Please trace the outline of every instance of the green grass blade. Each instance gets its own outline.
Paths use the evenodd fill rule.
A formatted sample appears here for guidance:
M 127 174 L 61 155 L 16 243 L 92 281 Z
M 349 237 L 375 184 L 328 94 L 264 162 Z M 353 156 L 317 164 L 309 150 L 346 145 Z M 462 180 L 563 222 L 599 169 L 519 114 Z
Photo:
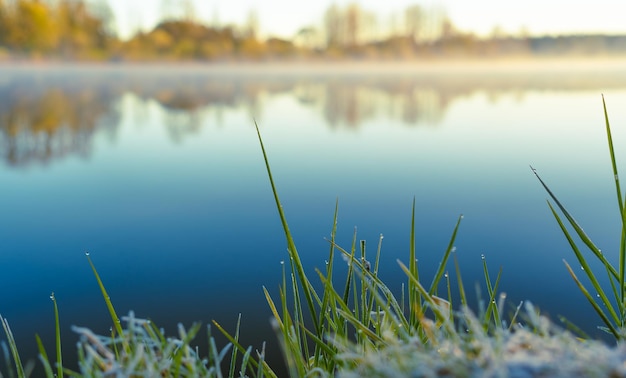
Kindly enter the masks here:
M 241 353 L 245 354 L 247 351 L 240 343 L 217 322 L 214 319 L 212 322 L 218 329 L 228 340 L 229 342 L 233 344 L 233 347 L 238 349 Z M 260 363 L 253 358 L 249 360 L 249 364 L 253 366 L 256 369 L 260 365 L 262 365 L 264 373 L 270 376 L 270 377 L 277 378 L 276 374 L 273 371 L 268 364 L 264 360 Z
M 606 259 L 603 255 L 600 249 L 595 245 L 576 221 L 556 197 L 553 193 L 541 178 L 538 174 L 536 170 L 531 165 L 531 169 L 544 188 L 557 205 L 584 244 L 589 248 L 596 257 L 608 267 L 611 273 L 615 278 L 619 280 L 619 274 L 615 269 Z
M 499 327 L 501 324 L 500 314 L 499 313 L 495 298 L 497 294 L 497 291 L 499 284 L 501 278 L 502 268 L 500 268 L 497 276 L 495 284 L 492 286 L 485 258 L 482 258 L 484 274 L 489 296 L 489 304 L 486 311 L 483 325 L 487 331 L 489 321 L 491 320 L 491 316 L 493 315 L 494 323 L 496 327 Z
M 0 314 L 0 322 L 1 322 L 8 341 L 10 351 L 13 358 L 18 378 L 26 378 L 24 367 L 21 361 L 16 343 L 6 318 L 3 318 Z
M 348 265 L 348 270 L 345 288 L 344 289 L 343 302 L 347 304 L 348 303 L 350 291 L 352 287 L 352 276 L 353 265 L 349 262 Z M 347 255 L 348 261 L 355 261 L 354 258 L 356 251 L 357 230 L 355 226 L 351 247 L 351 253 Z
M 40 357 L 39 356 L 45 371 L 46 377 L 50 378 L 54 378 L 55 377 L 46 352 L 43 344 L 38 334 L 35 335 Z
M 380 258 L 381 254 L 382 248 L 383 235 L 381 234 L 379 238 L 379 242 L 378 245 L 377 250 L 374 267 L 372 271 L 371 272 L 372 275 L 376 276 L 378 271 Z M 368 318 L 373 308 L 375 298 L 374 294 L 369 296 L 369 301 L 367 305 L 367 310 Z M 374 290 L 376 289 L 371 289 Z
M 333 226 L 331 232 L 330 242 L 329 257 L 327 261 L 326 271 L 326 275 L 329 279 L 329 282 L 332 282 L 332 275 L 334 262 L 335 242 L 338 214 L 338 199 L 336 201 L 335 209 L 333 219 Z M 319 324 L 323 324 L 323 321 L 329 309 L 329 297 L 327 292 L 330 288 L 325 286 L 324 292 L 322 298 L 322 305 L 320 311 L 320 315 Z
M 116 313 L 111 300 L 99 275 L 90 257 L 89 251 L 85 253 L 85 254 L 94 274 L 101 291 L 110 315 L 112 320 L 114 324 L 114 328 L 119 335 L 123 335 L 123 331 L 120 320 Z M 127 348 L 127 346 L 124 347 Z
M 607 316 L 602 309 L 594 299 L 578 278 L 572 269 L 564 259 L 563 261 L 565 264 L 567 269 L 581 291 L 598 314 L 612 334 L 613 334 L 616 339 L 620 339 L 619 334 Z
M 239 377 L 245 377 L 246 375 L 246 371 L 248 370 L 248 366 L 252 349 L 252 347 L 248 347 L 248 349 L 243 353 L 241 365 L 239 375 Z
M 57 302 L 53 291 L 50 297 L 53 302 L 55 319 L 55 332 L 56 350 L 57 358 L 56 362 L 57 366 L 57 377 L 63 377 L 63 367 L 62 358 L 61 341 L 60 326 L 60 322 Z
M 452 322 L 450 322 L 448 313 L 444 313 L 437 302 L 427 290 L 417 281 L 415 277 L 411 275 L 409 268 L 404 265 L 399 259 L 397 262 L 402 270 L 403 270 L 409 279 L 412 280 L 416 288 L 421 294 L 425 301 L 429 304 L 431 309 L 435 315 L 438 321 L 441 321 L 452 341 L 458 340 L 458 335 L 455 330 Z
M 274 197 L 281 221 L 288 246 L 288 250 L 291 258 L 293 259 L 297 274 L 301 284 L 315 328 L 318 334 L 321 332 L 318 315 L 314 305 L 312 293 L 312 286 L 307 278 L 297 250 L 285 216 L 271 172 L 269 161 L 263 143 L 258 125 L 255 123 L 256 129 L 263 155 L 269 179 Z
M 229 378 L 234 378 L 236 363 L 238 349 L 234 346 L 231 353 L 231 359 L 229 371 Z M 241 312 L 238 316 L 235 331 L 234 338 L 238 343 L 239 339 L 240 330 L 241 318 Z
M 606 130 L 609 149 L 610 156 L 611 160 L 615 183 L 619 208 L 620 208 L 620 215 L 624 216 L 623 215 L 623 211 L 624 207 L 622 197 L 617 166 L 613 144 L 612 136 L 610 128 L 610 124 L 604 96 L 602 94 L 602 101 L 604 113 Z
M 409 258 L 409 269 L 412 275 L 419 281 L 419 276 L 417 264 L 415 237 L 415 210 L 416 200 L 414 196 L 412 205 L 410 237 Z M 408 290 L 409 308 L 410 314 L 414 314 L 418 311 L 414 311 L 421 305 L 421 301 L 418 290 L 417 290 L 410 279 L 407 285 Z M 420 320 L 415 316 L 410 315 L 409 319 L 411 328 L 415 328 Z
M 611 162 L 614 176 L 616 190 L 622 225 L 620 241 L 619 264 L 619 270 L 620 304 L 619 308 L 623 309 L 626 292 L 625 282 L 626 266 L 626 210 L 622 198 L 622 192 L 620 186 L 619 176 L 617 166 L 609 120 L 604 97 L 602 95 L 602 100 L 605 120 L 606 130 Z
M 451 284 L 449 275 L 447 271 L 444 275 L 445 281 L 446 279 L 447 295 L 447 299 L 450 304 L 450 308 L 453 309 L 454 305 L 452 295 Z M 453 318 L 453 313 L 454 312 L 450 311 L 450 319 L 452 322 Z
M 462 306 L 467 306 L 467 299 L 460 268 L 456 254 L 453 255 L 453 258 L 457 280 L 458 287 L 459 291 L 460 299 Z
M 393 295 L 391 291 L 378 276 L 374 275 L 366 269 L 362 263 L 357 259 L 355 259 L 353 253 L 349 253 L 342 248 L 338 246 L 335 248 L 342 253 L 348 259 L 348 263 L 352 266 L 354 265 L 357 269 L 353 269 L 353 273 L 360 277 L 363 280 L 369 279 L 373 283 L 367 284 L 381 291 L 387 299 L 388 304 L 400 317 L 398 321 L 402 321 L 402 325 L 406 330 L 410 329 L 408 321 L 404 316 L 399 315 L 403 314 L 402 308 Z M 343 302 L 339 305 L 347 307 L 347 302 Z M 372 290 L 375 296 L 379 294 L 374 290 Z M 379 303 L 386 303 L 383 301 L 379 301 Z M 355 310 L 357 310 L 358 306 L 355 306 Z M 361 318 L 356 313 L 357 318 Z M 325 280 L 322 276 L 321 280 Z
M 614 308 L 610 300 L 609 300 L 592 270 L 570 235 L 558 214 L 552 205 L 548 201 L 548 205 L 554 216 L 558 224 L 566 238 L 584 271 L 606 307 L 617 324 L 620 322 L 619 317 Z
M 456 237 L 463 215 L 460 215 L 457 221 L 455 226 L 447 248 L 441 261 L 437 272 L 433 279 L 428 294 L 432 295 L 437 293 L 437 287 L 445 271 L 448 259 L 452 251 L 455 249 L 454 244 Z
M 564 324 L 565 324 L 566 329 L 575 335 L 585 340 L 591 340 L 591 337 L 585 332 L 565 317 L 559 315 L 558 317 L 560 321 Z

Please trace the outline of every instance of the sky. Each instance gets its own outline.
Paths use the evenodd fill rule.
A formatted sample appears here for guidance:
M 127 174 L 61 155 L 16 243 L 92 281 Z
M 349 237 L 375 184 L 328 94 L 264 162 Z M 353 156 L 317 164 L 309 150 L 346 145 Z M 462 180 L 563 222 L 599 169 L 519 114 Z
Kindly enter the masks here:
M 362 0 L 356 2 L 363 8 L 375 13 L 380 23 L 388 23 L 395 12 L 397 19 L 402 19 L 402 12 L 408 5 L 417 4 L 426 8 L 443 7 L 456 27 L 463 31 L 471 31 L 481 35 L 488 35 L 496 26 L 509 33 L 516 33 L 523 29 L 527 30 L 532 35 L 573 33 L 582 32 L 626 33 L 626 0 L 525 0 L 521 1 L 497 0 Z M 208 22 L 216 19 L 222 24 L 244 24 L 251 11 L 255 12 L 259 20 L 260 32 L 262 36 L 293 37 L 298 30 L 306 25 L 321 28 L 324 12 L 333 3 L 343 6 L 356 1 L 349 0 L 192 0 L 194 7 L 194 14 L 197 20 Z M 185 0 L 108 0 L 113 11 L 120 36 L 127 37 L 138 29 L 147 30 L 154 26 L 168 6 L 172 7 Z

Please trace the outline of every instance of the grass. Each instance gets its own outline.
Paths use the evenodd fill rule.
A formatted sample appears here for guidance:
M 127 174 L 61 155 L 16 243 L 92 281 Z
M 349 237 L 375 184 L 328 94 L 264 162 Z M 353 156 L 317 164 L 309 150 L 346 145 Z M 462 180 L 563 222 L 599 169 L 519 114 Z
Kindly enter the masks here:
M 509 315 L 505 312 L 506 296 L 498 293 L 502 269 L 498 271 L 494 279 L 483 256 L 482 262 L 486 297 L 474 312 L 469 309 L 454 245 L 463 217 L 459 216 L 452 228 L 450 238 L 433 278 L 420 276 L 415 239 L 415 201 L 413 201 L 408 262 L 396 261 L 406 276 L 406 283 L 401 293 L 393 293 L 378 276 L 383 240 L 381 236 L 372 256 L 368 251 L 365 241 L 359 241 L 355 231 L 350 248 L 343 248 L 335 243 L 338 214 L 338 203 L 333 216 L 326 269 L 317 269 L 309 276 L 300 259 L 271 171 L 268 155 L 257 126 L 257 131 L 270 183 L 288 247 L 288 261 L 283 264 L 282 281 L 275 296 L 263 287 L 265 297 L 273 315 L 273 324 L 289 373 L 291 377 L 433 376 L 626 376 L 622 363 L 626 356 L 626 348 L 612 348 L 598 341 L 580 339 L 554 326 L 529 303 L 515 307 Z M 117 376 L 126 377 L 152 376 L 171 377 L 276 377 L 277 373 L 265 361 L 265 347 L 257 351 L 240 343 L 240 317 L 233 334 L 216 322 L 204 328 L 197 323 L 188 328 L 179 325 L 177 336 L 168 336 L 151 321 L 138 318 L 131 312 L 120 320 L 88 252 L 86 257 L 108 309 L 112 324 L 110 335 L 97 335 L 85 328 L 73 327 L 78 336 L 78 372 L 63 366 L 58 309 L 55 294 L 51 295 L 55 319 L 55 360 L 50 360 L 40 337 L 36 337 L 40 353 L 39 358 L 46 376 L 91 377 Z M 603 321 L 606 330 L 620 340 L 625 336 L 625 319 L 626 211 L 622 197 L 607 112 L 604 106 L 609 148 L 622 223 L 619 265 L 615 268 L 589 238 L 535 170 L 533 171 L 552 199 L 548 205 L 589 281 L 586 285 L 574 273 L 569 264 L 565 264 L 577 285 Z M 34 365 L 23 364 L 7 320 L 0 316 L 8 345 L 3 344 L 9 377 L 27 377 Z M 599 259 L 610 281 L 610 290 L 604 290 L 596 273 L 589 268 L 588 258 Z M 202 357 L 193 345 L 194 338 L 204 329 L 208 337 L 207 356 Z M 218 348 L 212 333 L 213 326 L 229 340 L 226 346 Z M 349 265 L 345 277 L 336 277 L 335 266 L 337 262 Z M 589 292 L 589 283 L 599 295 L 599 303 Z M 448 274 L 452 267 L 455 278 Z

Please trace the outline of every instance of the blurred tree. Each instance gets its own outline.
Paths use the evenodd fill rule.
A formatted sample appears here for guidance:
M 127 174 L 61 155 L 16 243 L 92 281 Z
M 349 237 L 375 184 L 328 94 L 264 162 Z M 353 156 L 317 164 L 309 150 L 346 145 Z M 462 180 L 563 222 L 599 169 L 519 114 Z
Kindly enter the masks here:
M 257 13 L 255 10 L 250 10 L 246 22 L 243 28 L 243 34 L 244 38 L 248 39 L 257 39 L 258 35 L 259 27 L 259 21 Z
M 324 23 L 326 39 L 326 44 L 327 48 L 336 48 L 342 44 L 342 15 L 340 10 L 338 6 L 334 3 L 326 10 L 324 18 Z
M 42 2 L 37 0 L 17 0 L 3 11 L 6 23 L 4 24 L 5 32 L 5 43 L 9 48 L 19 51 L 35 55 L 51 51 L 56 45 L 59 34 L 59 31 L 50 10 L 48 6 Z
M 113 28 L 112 29 L 113 19 L 112 12 L 106 3 L 100 2 L 94 3 L 95 11 L 82 0 L 58 0 L 56 6 L 55 12 L 56 20 L 60 33 L 58 45 L 58 50 L 62 57 L 68 58 L 89 57 L 95 55 L 105 55 L 111 41 L 114 37 Z
M 360 43 L 360 39 L 362 30 L 362 14 L 360 6 L 356 3 L 352 3 L 347 6 L 345 12 L 344 21 L 345 33 L 346 39 L 345 44 L 350 47 L 355 47 Z
M 406 33 L 407 37 L 416 42 L 420 40 L 423 30 L 424 13 L 422 9 L 419 5 L 415 4 L 410 6 L 405 9 L 405 25 Z

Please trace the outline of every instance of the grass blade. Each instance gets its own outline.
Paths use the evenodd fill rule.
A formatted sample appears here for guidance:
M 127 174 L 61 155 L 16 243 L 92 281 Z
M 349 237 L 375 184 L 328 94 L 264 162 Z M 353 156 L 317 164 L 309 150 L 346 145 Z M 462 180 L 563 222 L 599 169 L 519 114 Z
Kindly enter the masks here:
M 602 94 L 602 101 L 604 113 L 606 130 L 609 149 L 610 156 L 611 160 L 615 183 L 616 190 L 617 194 L 618 203 L 620 210 L 624 208 L 622 197 L 617 166 L 613 144 L 612 136 L 610 128 L 610 124 L 605 100 Z M 619 214 L 623 216 L 623 210 Z
M 116 313 L 110 298 L 102 281 L 90 257 L 89 251 L 85 253 L 85 254 L 94 274 L 101 291 L 107 307 L 112 320 L 114 324 L 114 328 L 119 335 L 123 335 L 123 331 L 120 320 Z
M 626 210 L 622 198 L 622 192 L 620 186 L 619 177 L 615 155 L 609 119 L 604 96 L 602 96 L 602 100 L 604 113 L 607 137 L 611 162 L 614 176 L 616 190 L 622 225 L 620 241 L 619 264 L 619 270 L 620 304 L 619 306 L 622 314 L 624 311 L 624 303 L 626 292 L 625 284 L 626 280 L 625 276 L 626 272 Z
M 558 224 L 569 243 L 569 244 L 590 281 L 600 297 L 604 305 L 606 306 L 616 323 L 620 322 L 618 314 L 616 313 L 612 304 L 606 295 L 595 275 L 570 235 L 558 214 L 551 204 L 548 202 L 549 207 L 553 214 Z
M 57 358 L 56 362 L 57 372 L 57 377 L 63 377 L 63 369 L 62 356 L 61 343 L 60 326 L 60 322 L 57 302 L 53 291 L 50 297 L 53 302 L 54 307 L 55 323 L 55 332 L 56 350 Z
M 55 377 L 46 352 L 42 341 L 38 334 L 35 335 L 39 353 L 39 357 L 41 361 L 44 368 L 45 373 L 47 378 L 53 378 Z
M 397 262 L 401 268 L 419 291 L 424 299 L 429 305 L 431 309 L 435 315 L 437 320 L 442 322 L 452 340 L 457 340 L 458 336 L 455 330 L 453 325 L 450 321 L 448 313 L 442 311 L 437 299 L 434 299 L 432 294 L 426 291 L 426 289 L 417 281 L 415 277 L 411 275 L 410 271 L 401 261 L 397 260 Z
M 416 201 L 414 196 L 412 205 L 410 238 L 409 257 L 409 269 L 412 275 L 419 281 L 419 276 L 417 262 L 415 239 L 415 207 Z M 409 308 L 410 314 L 414 314 L 416 310 L 421 304 L 420 294 L 410 279 L 407 286 L 408 290 Z M 415 316 L 410 316 L 410 322 L 411 328 L 415 328 L 420 320 Z
M 461 304 L 463 306 L 467 306 L 467 299 L 460 268 L 456 254 L 453 255 L 455 270 L 459 292 Z
M 231 355 L 231 360 L 229 372 L 229 378 L 234 378 L 235 368 L 238 349 L 234 346 Z M 238 316 L 237 322 L 235 330 L 234 339 L 239 342 L 240 327 L 241 321 L 241 312 Z
M 619 334 L 609 319 L 599 305 L 595 301 L 594 299 L 588 291 L 580 281 L 572 269 L 564 259 L 563 261 L 565 264 L 567 269 L 581 291 L 598 314 L 612 334 L 614 335 L 616 339 L 620 339 Z
M 531 169 L 544 188 L 557 205 L 568 221 L 574 229 L 579 237 L 583 242 L 592 252 L 596 257 L 608 267 L 611 273 L 615 278 L 619 280 L 619 274 L 615 269 L 606 259 L 603 255 L 601 251 L 591 240 L 584 231 L 556 197 L 553 193 L 537 173 L 536 169 L 531 166 Z
M 0 322 L 1 322 L 8 341 L 10 351 L 13 358 L 18 378 L 25 378 L 25 372 L 24 367 L 21 361 L 16 343 L 6 318 L 3 318 L 0 314 Z
M 455 249 L 454 244 L 456 237 L 463 215 L 460 215 L 455 226 L 447 248 L 441 261 L 437 272 L 433 279 L 428 294 L 432 295 L 437 293 L 437 287 L 444 273 L 447 262 L 451 252 Z M 417 280 L 417 277 L 414 278 Z
M 321 332 L 319 321 L 313 300 L 312 292 L 312 286 L 307 278 L 293 239 L 292 235 L 289 229 L 282 205 L 279 198 L 271 172 L 269 161 L 264 147 L 259 128 L 255 120 L 255 125 L 267 171 L 274 197 L 281 221 L 288 246 L 288 251 L 294 263 L 308 306 L 315 328 L 318 334 Z

